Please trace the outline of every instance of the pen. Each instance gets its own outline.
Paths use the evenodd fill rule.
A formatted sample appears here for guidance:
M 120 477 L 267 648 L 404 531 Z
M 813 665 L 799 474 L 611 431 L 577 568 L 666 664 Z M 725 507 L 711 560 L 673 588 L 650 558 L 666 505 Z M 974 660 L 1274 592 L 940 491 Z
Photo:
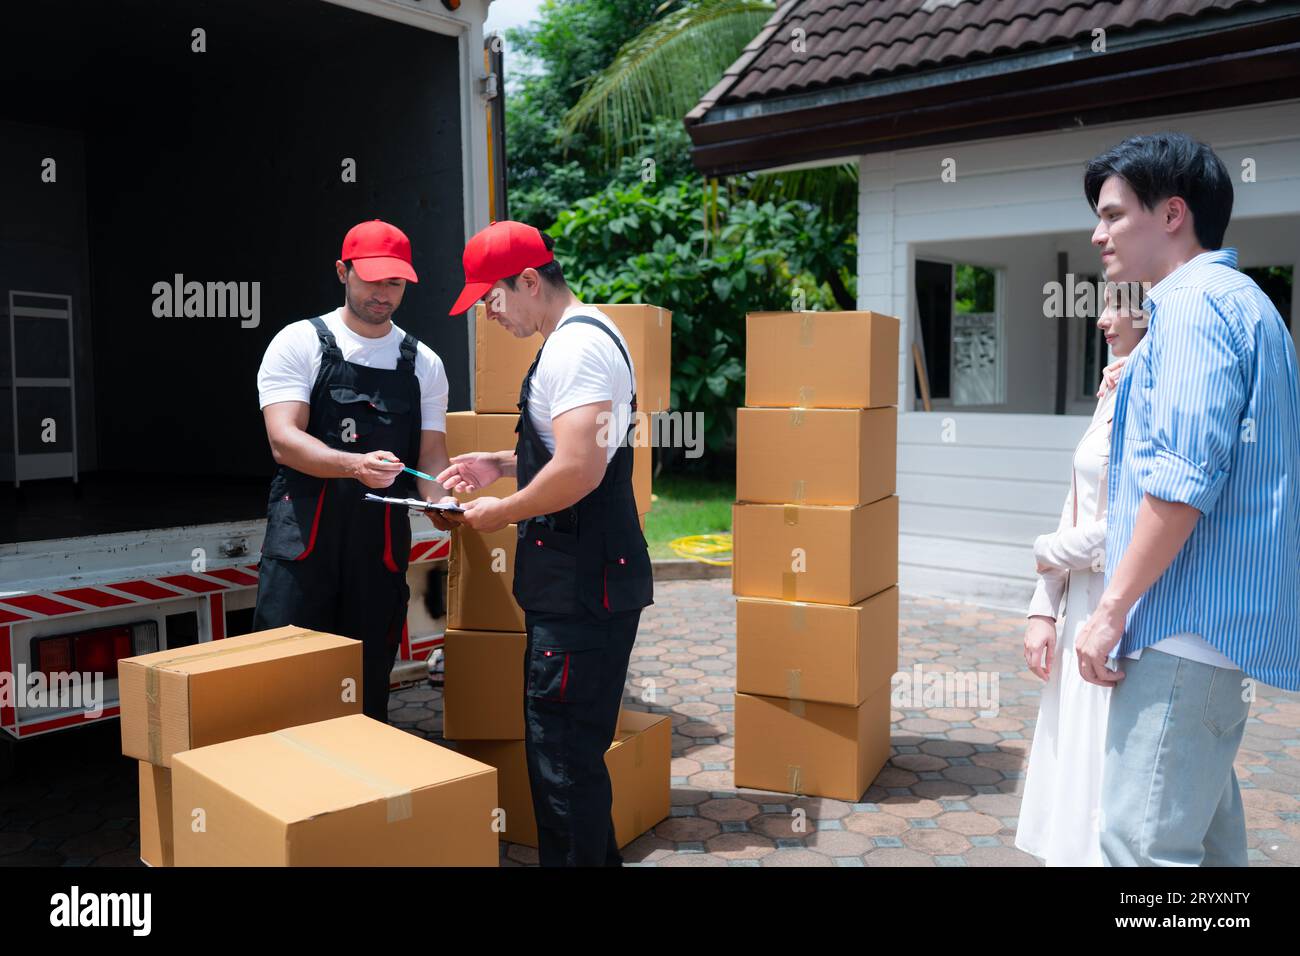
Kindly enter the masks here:
M 402 470 L 412 475 L 432 482 L 437 480 L 425 473 L 403 465 Z M 388 463 L 396 463 L 386 459 L 380 459 Z

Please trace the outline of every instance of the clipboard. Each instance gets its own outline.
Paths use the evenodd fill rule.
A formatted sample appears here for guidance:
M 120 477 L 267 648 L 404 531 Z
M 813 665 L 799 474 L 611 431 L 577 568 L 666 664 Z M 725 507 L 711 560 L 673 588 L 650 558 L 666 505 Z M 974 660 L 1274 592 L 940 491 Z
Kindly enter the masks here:
M 458 505 L 445 505 L 412 498 L 405 498 L 387 497 L 366 493 L 364 497 L 365 501 L 399 506 L 407 508 L 413 511 L 426 512 L 432 511 L 450 513 L 464 513 L 464 508 Z

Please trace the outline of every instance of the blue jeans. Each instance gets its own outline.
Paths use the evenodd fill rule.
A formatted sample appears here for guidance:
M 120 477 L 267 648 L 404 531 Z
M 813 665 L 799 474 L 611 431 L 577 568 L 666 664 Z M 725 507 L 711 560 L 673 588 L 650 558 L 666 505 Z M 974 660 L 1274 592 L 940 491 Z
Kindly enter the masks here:
M 1111 695 L 1101 798 L 1101 850 L 1106 866 L 1246 866 L 1247 862 L 1244 811 L 1233 763 L 1243 735 L 1249 709 L 1243 671 L 1218 667 L 1147 649 L 1138 660 L 1119 660 L 1125 675 Z

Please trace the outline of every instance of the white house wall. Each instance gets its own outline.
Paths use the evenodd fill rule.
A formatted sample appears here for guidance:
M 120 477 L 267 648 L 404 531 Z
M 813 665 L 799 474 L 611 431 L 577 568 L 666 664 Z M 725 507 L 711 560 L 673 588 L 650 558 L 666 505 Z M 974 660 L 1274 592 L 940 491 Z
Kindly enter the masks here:
M 858 306 L 900 317 L 898 482 L 901 510 L 900 582 L 905 590 L 1016 608 L 1026 605 L 1035 580 L 1029 551 L 1034 535 L 1054 528 L 1069 478 L 1070 454 L 1087 421 L 1078 414 L 1064 416 L 1015 414 L 1016 409 L 1052 407 L 1043 397 L 1055 395 L 1055 326 L 1042 318 L 1041 278 L 1032 297 L 1029 277 L 1037 273 L 1055 279 L 1057 249 L 1069 252 L 1072 271 L 1096 272 L 1097 261 L 1087 243 L 1096 221 L 1082 194 L 1082 171 L 1086 160 L 1130 135 L 1169 129 L 1182 131 L 1213 146 L 1235 177 L 1234 223 L 1227 240 L 1240 248 L 1242 266 L 1292 264 L 1300 271 L 1300 99 L 1277 104 L 1158 118 L 1136 122 L 868 155 L 860 158 Z M 914 263 L 918 251 L 1008 269 L 1003 301 L 1007 408 L 1011 412 L 914 411 L 911 355 Z M 1256 182 L 1241 182 L 1242 161 L 1254 159 Z M 955 182 L 940 181 L 946 158 L 955 162 Z M 945 440 L 944 419 L 955 426 L 955 440 Z M 1300 337 L 1297 306 L 1293 301 L 1292 332 Z M 1084 412 L 1088 402 L 1074 401 L 1070 411 Z

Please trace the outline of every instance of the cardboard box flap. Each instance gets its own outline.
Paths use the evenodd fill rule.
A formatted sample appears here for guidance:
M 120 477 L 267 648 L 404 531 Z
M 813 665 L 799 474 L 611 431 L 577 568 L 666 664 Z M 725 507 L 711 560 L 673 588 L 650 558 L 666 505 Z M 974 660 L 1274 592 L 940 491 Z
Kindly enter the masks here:
M 118 666 L 135 666 L 184 674 L 192 674 L 262 662 L 302 654 L 307 654 L 331 647 L 346 646 L 353 639 L 293 626 L 288 626 L 218 641 L 209 641 L 181 648 L 169 649 L 123 659 Z
M 175 755 L 173 760 L 221 784 L 225 789 L 284 823 L 289 824 L 372 803 L 385 802 L 389 823 L 410 817 L 412 792 L 495 771 L 484 764 L 358 714 L 201 748 Z

